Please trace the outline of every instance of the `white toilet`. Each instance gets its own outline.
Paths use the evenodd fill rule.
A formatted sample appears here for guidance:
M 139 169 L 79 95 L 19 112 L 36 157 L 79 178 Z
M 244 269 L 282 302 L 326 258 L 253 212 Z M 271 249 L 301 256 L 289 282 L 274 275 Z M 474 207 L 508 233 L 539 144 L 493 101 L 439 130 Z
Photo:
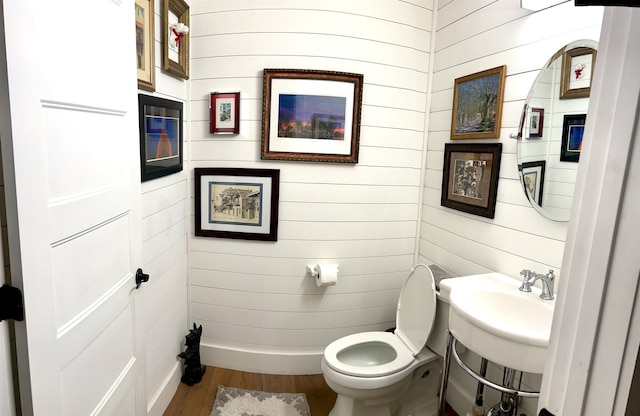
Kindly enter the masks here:
M 431 400 L 429 413 L 419 414 L 435 414 L 441 366 L 438 356 L 426 346 L 436 318 L 436 291 L 431 270 L 422 263 L 414 267 L 402 287 L 397 307 L 396 318 L 396 328 L 394 333 L 378 331 L 358 333 L 341 338 L 333 342 L 326 347 L 321 365 L 323 375 L 329 387 L 337 393 L 337 400 L 329 416 L 390 416 L 403 408 L 401 396 L 408 391 L 413 380 L 428 377 L 429 390 L 434 397 L 424 397 L 423 400 Z M 442 324 L 438 323 L 437 327 L 445 331 L 440 338 L 446 339 L 447 316 L 437 319 L 446 321 Z

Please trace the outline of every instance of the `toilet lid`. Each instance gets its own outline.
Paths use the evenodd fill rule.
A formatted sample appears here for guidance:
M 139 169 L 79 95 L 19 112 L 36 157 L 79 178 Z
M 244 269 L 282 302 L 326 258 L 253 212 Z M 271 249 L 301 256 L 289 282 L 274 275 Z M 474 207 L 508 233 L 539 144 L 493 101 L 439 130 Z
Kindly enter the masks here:
M 425 264 L 418 264 L 413 269 L 404 283 L 400 295 L 397 307 L 396 320 L 396 330 L 395 332 L 411 351 L 414 356 L 418 354 L 425 346 L 434 323 L 436 307 L 436 293 L 434 280 L 430 269 Z

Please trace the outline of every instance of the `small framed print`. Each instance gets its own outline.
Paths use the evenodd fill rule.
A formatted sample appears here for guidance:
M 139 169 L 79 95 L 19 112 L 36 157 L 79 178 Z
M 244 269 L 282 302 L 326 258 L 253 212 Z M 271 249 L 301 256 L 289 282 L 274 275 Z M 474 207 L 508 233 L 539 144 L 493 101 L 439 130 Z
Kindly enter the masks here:
M 573 162 L 578 162 L 580 156 L 586 119 L 586 114 L 577 114 L 575 115 L 564 115 L 563 123 L 562 142 L 560 157 L 560 161 Z
M 210 94 L 210 132 L 214 134 L 239 134 L 240 96 L 240 92 L 225 93 L 215 92 Z
M 457 144 L 445 143 L 444 163 L 441 202 L 442 206 L 473 214 L 494 219 L 502 148 L 502 143 L 490 144 Z
M 531 108 L 531 112 L 529 120 L 529 138 L 542 138 L 544 119 L 544 109 L 540 108 Z
M 224 168 L 195 168 L 194 172 L 195 192 L 195 236 L 253 240 L 277 241 L 279 185 L 280 170 L 267 169 Z
M 527 197 L 539 206 L 542 206 L 542 202 L 545 176 L 545 171 L 546 161 L 543 160 L 539 161 L 521 163 L 520 168 L 521 178 Z
M 597 51 L 593 48 L 587 47 L 578 47 L 564 52 L 562 59 L 562 73 L 559 99 L 566 99 L 589 97 L 595 65 Z
M 163 40 L 162 44 L 163 50 L 163 70 L 175 76 L 186 79 L 189 79 L 189 38 L 188 34 L 189 24 L 189 6 L 182 0 L 163 0 L 164 4 L 163 17 Z

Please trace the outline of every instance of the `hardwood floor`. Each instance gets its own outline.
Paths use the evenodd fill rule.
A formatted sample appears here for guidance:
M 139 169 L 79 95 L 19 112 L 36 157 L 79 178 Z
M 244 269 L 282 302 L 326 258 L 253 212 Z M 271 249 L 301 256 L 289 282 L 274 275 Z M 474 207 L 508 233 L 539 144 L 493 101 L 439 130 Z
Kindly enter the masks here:
M 281 393 L 305 393 L 312 416 L 327 416 L 335 403 L 336 395 L 326 384 L 322 375 L 271 375 L 259 374 L 237 371 L 214 367 L 208 367 L 201 382 L 190 387 L 182 382 L 165 412 L 164 416 L 186 415 L 191 416 L 210 416 L 218 385 L 222 385 L 250 390 L 254 390 Z
M 328 416 L 335 402 L 336 394 L 326 384 L 322 375 L 271 375 L 251 373 L 208 366 L 202 381 L 192 386 L 181 383 L 172 400 L 165 411 L 163 416 L 210 416 L 218 386 L 222 385 L 250 390 L 254 390 L 279 393 L 305 393 L 312 416 Z M 446 415 L 450 416 L 459 416 L 449 408 Z

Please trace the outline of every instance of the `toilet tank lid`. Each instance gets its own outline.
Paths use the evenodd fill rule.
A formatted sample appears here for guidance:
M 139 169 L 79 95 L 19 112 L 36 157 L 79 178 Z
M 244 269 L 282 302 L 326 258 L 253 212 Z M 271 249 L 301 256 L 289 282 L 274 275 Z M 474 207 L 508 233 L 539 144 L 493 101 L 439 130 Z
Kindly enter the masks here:
M 396 316 L 396 333 L 403 341 L 412 352 L 414 356 L 420 352 L 426 344 L 434 323 L 436 310 L 436 293 L 434 279 L 431 271 L 425 264 L 419 264 L 414 267 L 405 281 L 402 287 L 397 307 Z

